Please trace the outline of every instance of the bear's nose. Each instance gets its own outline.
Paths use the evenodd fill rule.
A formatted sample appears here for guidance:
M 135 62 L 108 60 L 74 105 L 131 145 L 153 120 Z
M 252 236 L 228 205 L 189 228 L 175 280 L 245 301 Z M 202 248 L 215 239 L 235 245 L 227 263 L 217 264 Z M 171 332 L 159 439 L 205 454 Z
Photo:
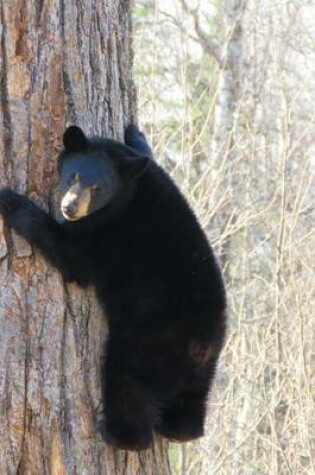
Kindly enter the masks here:
M 63 205 L 62 210 L 63 213 L 70 217 L 73 217 L 75 215 L 76 211 L 76 205 L 74 203 L 70 203 L 66 205 Z

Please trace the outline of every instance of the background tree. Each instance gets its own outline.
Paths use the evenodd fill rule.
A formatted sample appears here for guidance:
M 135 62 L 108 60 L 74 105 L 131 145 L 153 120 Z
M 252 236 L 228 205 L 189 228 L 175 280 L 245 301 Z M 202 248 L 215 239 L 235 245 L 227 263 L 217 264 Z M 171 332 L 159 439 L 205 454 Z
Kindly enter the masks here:
M 100 401 L 100 353 L 105 334 L 105 323 L 98 308 L 92 291 L 83 292 L 74 285 L 66 286 L 61 279 L 25 241 L 3 228 L 1 223 L 0 239 L 0 474 L 89 474 L 140 473 L 165 474 L 169 472 L 165 443 L 159 441 L 153 450 L 140 455 L 117 451 L 105 446 L 95 429 L 95 417 Z M 132 52 L 129 2 L 121 0 L 51 1 L 0 0 L 0 93 L 0 168 L 1 186 L 8 185 L 21 192 L 25 192 L 45 208 L 52 206 L 50 190 L 56 178 L 56 160 L 65 124 L 76 123 L 88 132 L 99 133 L 121 139 L 124 127 L 136 115 L 132 78 Z

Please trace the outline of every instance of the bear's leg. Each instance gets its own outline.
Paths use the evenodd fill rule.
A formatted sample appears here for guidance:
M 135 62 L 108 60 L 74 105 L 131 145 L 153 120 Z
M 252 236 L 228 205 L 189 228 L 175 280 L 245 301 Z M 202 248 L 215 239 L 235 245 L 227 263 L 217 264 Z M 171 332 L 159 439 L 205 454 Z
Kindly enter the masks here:
M 186 375 L 186 385 L 183 389 L 179 391 L 174 399 L 170 400 L 169 404 L 164 408 L 161 417 L 161 421 L 156 427 L 157 432 L 169 439 L 174 441 L 185 442 L 203 436 L 204 432 L 204 424 L 206 416 L 207 403 L 208 395 L 215 372 L 217 361 L 217 356 L 213 356 L 210 360 L 206 361 L 202 360 L 199 364 L 195 364 L 192 373 Z
M 106 373 L 105 379 L 102 383 L 102 388 L 105 412 L 105 418 L 98 424 L 103 438 L 109 444 L 125 450 L 140 450 L 147 449 L 153 444 L 153 427 L 155 423 L 157 415 L 157 409 L 154 401 L 144 386 L 134 378 L 121 372 L 118 367 L 114 363 L 111 370 Z
M 62 227 L 46 213 L 25 196 L 19 194 L 8 188 L 0 189 L 0 213 L 3 217 L 7 225 L 12 228 L 32 245 L 34 245 L 43 253 L 44 257 L 60 271 L 64 271 L 67 266 L 66 253 L 65 249 L 66 244 L 66 240 L 64 239 Z
M 186 442 L 202 436 L 204 432 L 204 422 L 206 414 L 207 390 L 192 390 L 194 389 L 181 392 L 177 397 L 166 406 L 161 415 L 161 422 L 156 426 L 156 431 L 163 436 L 171 440 L 181 442 Z
M 27 240 L 32 245 L 36 246 L 47 260 L 62 273 L 63 277 L 68 281 L 75 280 L 80 286 L 87 286 L 89 283 L 86 275 L 85 268 L 80 265 L 80 261 L 76 257 L 79 253 L 73 245 L 73 240 L 68 234 L 63 226 L 55 221 L 51 216 L 41 209 L 25 196 L 21 195 L 10 189 L 6 188 L 0 190 L 0 213 L 4 219 L 7 225 L 13 229 Z

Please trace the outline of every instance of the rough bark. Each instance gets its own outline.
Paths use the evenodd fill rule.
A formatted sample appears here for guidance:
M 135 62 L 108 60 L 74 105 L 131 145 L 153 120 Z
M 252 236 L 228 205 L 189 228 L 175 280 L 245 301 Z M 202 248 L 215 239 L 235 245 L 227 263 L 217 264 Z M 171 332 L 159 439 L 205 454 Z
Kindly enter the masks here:
M 137 454 L 114 450 L 104 444 L 96 430 L 96 415 L 100 402 L 100 360 L 101 346 L 106 334 L 106 322 L 97 306 L 92 289 L 84 293 L 74 285 L 66 286 L 56 272 L 44 262 L 40 255 L 21 238 L 4 228 L 1 220 L 0 228 L 0 474 L 135 474 L 140 473 L 169 474 L 165 443 L 158 440 L 153 450 Z M 87 132 L 101 133 L 121 139 L 125 124 L 131 120 L 135 110 L 131 73 L 132 59 L 129 2 L 124 0 L 50 0 L 0 0 L 0 181 L 1 186 L 7 185 L 30 196 L 47 209 L 50 201 L 50 192 L 56 179 L 56 158 L 65 124 L 75 123 L 84 127 Z

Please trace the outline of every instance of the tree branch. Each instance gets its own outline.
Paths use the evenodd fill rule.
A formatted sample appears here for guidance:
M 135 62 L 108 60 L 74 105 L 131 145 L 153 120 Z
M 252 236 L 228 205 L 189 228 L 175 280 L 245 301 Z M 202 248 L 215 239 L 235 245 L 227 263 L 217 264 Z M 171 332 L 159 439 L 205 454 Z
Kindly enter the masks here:
M 192 19 L 194 23 L 194 27 L 198 40 L 204 51 L 204 52 L 213 56 L 218 63 L 220 67 L 224 67 L 224 63 L 222 57 L 222 51 L 221 47 L 217 41 L 212 37 L 204 31 L 200 24 L 199 16 L 198 15 L 197 8 L 192 8 L 188 5 L 186 0 L 179 0 L 185 13 L 187 13 Z

